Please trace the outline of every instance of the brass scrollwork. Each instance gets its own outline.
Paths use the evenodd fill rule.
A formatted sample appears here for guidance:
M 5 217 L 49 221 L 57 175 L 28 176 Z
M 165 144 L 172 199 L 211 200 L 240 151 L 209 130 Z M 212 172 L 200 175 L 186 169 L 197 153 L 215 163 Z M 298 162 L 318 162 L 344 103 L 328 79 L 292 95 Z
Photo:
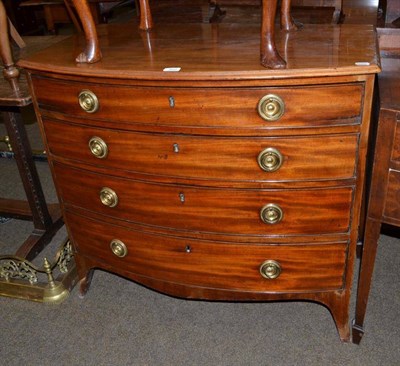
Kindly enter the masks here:
M 53 275 L 56 268 L 67 277 L 66 283 L 73 283 L 73 279 L 71 269 L 75 273 L 70 264 L 73 258 L 73 251 L 71 243 L 68 239 L 60 248 L 57 252 L 52 265 L 45 257 L 43 267 L 44 268 L 40 268 L 23 258 L 10 255 L 6 255 L 0 256 L 0 295 L 45 302 L 56 304 L 64 300 L 69 294 L 69 289 L 72 286 L 64 286 L 64 281 L 55 281 Z M 39 283 L 39 275 L 45 275 L 47 278 L 47 284 Z M 28 286 L 23 282 L 28 282 L 30 286 Z

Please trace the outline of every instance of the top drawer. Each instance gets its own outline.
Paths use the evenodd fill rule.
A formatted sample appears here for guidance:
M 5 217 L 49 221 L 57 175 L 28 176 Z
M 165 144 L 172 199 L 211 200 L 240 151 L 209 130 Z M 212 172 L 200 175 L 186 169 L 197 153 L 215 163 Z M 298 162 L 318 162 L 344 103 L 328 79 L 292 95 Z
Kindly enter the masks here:
M 350 123 L 359 123 L 362 103 L 363 84 L 326 85 L 320 86 L 232 88 L 196 88 L 142 87 L 109 85 L 93 83 L 70 82 L 33 76 L 32 80 L 39 106 L 42 109 L 86 119 L 93 119 L 118 122 L 127 122 L 133 124 L 148 124 L 160 126 L 202 127 L 225 128 L 229 127 L 251 129 L 260 129 L 292 127 L 325 126 Z M 81 107 L 78 96 L 85 90 L 93 93 L 98 105 L 96 111 L 88 113 Z M 95 102 L 89 98 L 82 97 L 81 102 L 90 108 Z M 273 97 L 263 98 L 270 95 Z

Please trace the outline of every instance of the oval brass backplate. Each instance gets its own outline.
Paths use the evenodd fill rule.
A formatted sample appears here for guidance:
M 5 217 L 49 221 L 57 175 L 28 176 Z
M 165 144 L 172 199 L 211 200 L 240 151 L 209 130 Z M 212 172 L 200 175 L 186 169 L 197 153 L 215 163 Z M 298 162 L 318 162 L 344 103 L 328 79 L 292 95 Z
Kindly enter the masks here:
M 263 222 L 269 224 L 275 224 L 281 221 L 283 217 L 283 212 L 280 206 L 276 204 L 272 203 L 271 203 L 262 207 L 260 211 L 260 217 Z
M 118 202 L 118 197 L 115 191 L 107 187 L 103 187 L 100 192 L 100 199 L 103 205 L 110 207 L 114 207 L 117 206 Z
M 93 113 L 97 111 L 99 107 L 99 101 L 97 97 L 92 91 L 88 90 L 83 90 L 79 93 L 78 98 L 79 104 L 82 109 L 86 112 L 89 113 Z
M 104 140 L 99 137 L 95 136 L 89 140 L 89 141 L 88 145 L 91 152 L 94 156 L 100 159 L 103 159 L 107 157 L 108 153 L 108 147 Z
M 280 263 L 274 260 L 265 260 L 261 265 L 259 269 L 261 276 L 267 279 L 275 279 L 279 277 L 282 271 L 282 269 Z
M 110 247 L 114 255 L 121 258 L 126 256 L 128 252 L 126 245 L 121 241 L 117 239 L 111 240 Z
M 278 96 L 274 94 L 268 94 L 261 98 L 258 104 L 258 112 L 261 118 L 267 121 L 276 121 L 284 115 L 285 109 L 285 105 L 283 100 Z
M 281 166 L 283 162 L 283 157 L 279 150 L 275 148 L 269 147 L 260 152 L 257 159 L 259 165 L 261 169 L 267 172 L 273 172 L 278 170 Z

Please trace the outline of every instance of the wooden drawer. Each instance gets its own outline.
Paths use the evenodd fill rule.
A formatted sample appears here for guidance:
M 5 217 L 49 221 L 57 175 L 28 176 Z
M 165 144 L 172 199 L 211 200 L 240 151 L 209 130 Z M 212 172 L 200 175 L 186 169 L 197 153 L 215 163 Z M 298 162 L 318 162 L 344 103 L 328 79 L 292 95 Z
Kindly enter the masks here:
M 400 198 L 400 171 L 394 170 L 389 170 L 389 177 L 384 212 L 384 221 L 396 225 L 400 225 L 400 204 L 399 206 Z
M 73 236 L 72 238 L 78 253 L 108 264 L 115 268 L 115 272 L 124 271 L 165 281 L 204 287 L 246 291 L 297 292 L 316 290 L 330 290 L 342 288 L 347 249 L 347 243 L 334 243 L 319 245 L 296 244 L 292 245 L 259 245 L 231 244 L 161 236 L 138 232 L 75 215 L 67 211 L 66 219 Z M 262 277 L 259 270 L 261 265 L 267 260 L 273 260 L 281 266 L 280 276 L 272 280 Z M 124 257 L 118 257 L 111 251 L 110 242 L 116 239 L 126 245 L 127 253 Z
M 295 127 L 310 127 L 337 124 L 360 123 L 363 89 L 363 84 L 353 84 L 314 86 L 247 88 L 200 88 L 134 87 L 62 81 L 33 76 L 32 80 L 39 106 L 42 109 L 78 117 L 134 124 L 165 125 L 183 127 L 239 128 L 253 129 Z M 284 113 L 278 121 L 268 122 L 261 118 L 257 112 L 257 107 L 260 100 L 267 94 L 275 94 L 284 101 Z M 88 113 L 82 110 L 78 102 L 78 96 L 82 90 L 90 90 L 98 97 L 99 109 L 93 113 Z
M 160 184 L 105 176 L 55 163 L 54 168 L 59 190 L 66 206 L 75 206 L 124 220 L 145 224 L 180 230 L 220 233 L 236 235 L 286 235 L 336 233 L 345 233 L 349 230 L 353 191 L 353 187 L 346 187 L 325 189 L 267 190 L 199 188 L 192 186 Z M 271 204 L 277 205 L 281 208 L 283 217 L 281 221 L 273 224 L 263 222 L 260 217 L 260 213 L 264 206 Z M 105 206 L 100 199 L 100 192 L 104 187 L 115 192 L 119 200 L 115 207 Z M 266 214 L 270 213 L 273 219 L 279 212 L 279 208 L 269 206 L 264 209 Z
M 393 144 L 391 160 L 396 162 L 399 163 L 400 163 L 400 113 L 398 113 L 397 117 L 398 117 L 396 122 L 392 122 L 395 123 L 395 130 Z
M 176 177 L 238 181 L 269 181 L 345 179 L 354 177 L 356 157 L 358 150 L 358 134 L 273 138 L 242 138 L 204 137 L 183 135 L 138 133 L 89 127 L 48 120 L 43 120 L 50 153 L 63 158 L 76 160 L 109 168 L 133 171 L 155 175 L 164 175 Z M 258 157 L 269 156 L 275 159 L 280 154 L 281 167 L 274 171 L 264 171 L 258 161 Z M 107 151 L 107 155 L 101 159 L 92 154 L 88 143 L 92 140 L 94 145 L 105 144 L 102 151 Z

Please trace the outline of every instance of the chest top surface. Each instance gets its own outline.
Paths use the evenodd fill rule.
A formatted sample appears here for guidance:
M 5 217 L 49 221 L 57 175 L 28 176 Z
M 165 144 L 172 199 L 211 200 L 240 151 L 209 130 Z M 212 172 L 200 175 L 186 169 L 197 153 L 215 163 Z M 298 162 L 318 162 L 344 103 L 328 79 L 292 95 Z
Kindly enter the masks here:
M 76 64 L 75 59 L 84 46 L 84 40 L 78 36 L 72 37 L 24 59 L 20 62 L 20 66 L 31 70 L 89 77 L 108 77 L 126 79 L 169 80 L 266 80 L 305 77 L 316 77 L 367 74 L 379 72 L 380 62 L 376 44 L 376 35 L 373 26 L 347 25 L 308 25 L 296 32 L 277 32 L 277 46 L 287 61 L 287 68 L 280 70 L 268 70 L 261 66 L 259 60 L 260 41 L 258 24 L 159 24 L 151 32 L 139 31 L 133 23 L 122 25 L 110 25 L 99 28 L 100 42 L 103 57 L 100 62 L 93 64 Z

